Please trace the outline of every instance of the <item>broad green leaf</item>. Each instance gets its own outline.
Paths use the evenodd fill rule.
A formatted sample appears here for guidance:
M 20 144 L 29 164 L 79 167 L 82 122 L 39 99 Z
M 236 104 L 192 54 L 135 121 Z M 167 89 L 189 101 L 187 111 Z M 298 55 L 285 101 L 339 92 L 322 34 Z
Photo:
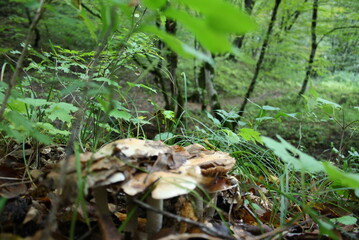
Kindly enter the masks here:
M 277 107 L 268 106 L 266 105 L 262 107 L 263 110 L 270 111 L 276 111 L 281 109 Z
M 163 13 L 168 17 L 174 19 L 182 24 L 190 31 L 195 35 L 198 41 L 202 46 L 208 50 L 213 53 L 222 53 L 231 51 L 232 45 L 228 39 L 228 34 L 215 31 L 209 27 L 205 20 L 200 18 L 196 18 L 186 12 L 174 9 L 169 9 Z
M 157 9 L 162 7 L 166 4 L 167 0 L 143 0 L 143 3 L 150 9 Z
M 163 116 L 167 119 L 173 121 L 175 116 L 175 112 L 174 111 L 166 110 L 164 111 L 162 111 Z
M 339 184 L 350 188 L 359 189 L 359 174 L 350 173 L 346 173 L 343 171 L 339 169 L 330 163 L 328 162 L 323 162 L 323 164 L 324 168 L 330 179 Z
M 110 86 L 120 87 L 118 83 L 117 82 L 107 78 L 103 77 L 100 77 L 92 79 L 95 81 L 108 83 L 109 87 Z
M 262 144 L 263 144 L 263 142 L 260 136 L 260 133 L 254 130 L 255 129 L 247 128 L 241 128 L 239 134 L 244 140 L 249 141 L 258 142 Z
M 109 114 L 109 116 L 113 117 L 117 119 L 122 119 L 128 121 L 131 119 L 132 115 L 129 113 L 125 111 L 120 111 L 116 109 L 112 110 Z
M 231 144 L 235 144 L 240 142 L 240 139 L 237 134 L 236 134 L 232 131 L 228 129 L 223 129 L 221 130 L 227 134 L 227 139 Z
M 161 40 L 167 44 L 169 48 L 178 54 L 185 57 L 190 57 L 193 56 L 189 53 L 185 51 L 184 47 L 184 43 L 183 43 L 178 39 L 174 36 L 169 34 L 168 33 L 153 26 L 145 26 L 141 29 L 143 29 L 143 31 L 157 35 Z
M 63 102 L 59 102 L 61 103 L 54 103 L 50 105 L 48 109 L 46 109 L 47 116 L 50 120 L 54 121 L 57 119 L 58 119 L 65 122 L 70 122 L 72 118 L 71 114 L 70 113 L 78 110 L 78 108 L 71 104 Z
M 155 141 L 166 141 L 166 140 L 174 137 L 174 134 L 170 132 L 165 132 L 157 134 L 154 138 Z
M 211 114 L 208 112 L 207 111 L 207 116 L 215 125 L 220 126 L 221 126 L 221 122 L 217 119 Z
M 21 99 L 16 99 L 19 101 L 32 106 L 37 107 L 43 106 L 49 104 L 51 104 L 45 99 L 41 99 L 27 98 L 23 98 Z
M 174 36 L 169 34 L 168 33 L 153 26 L 144 26 L 146 27 L 142 27 L 143 31 L 157 35 L 162 41 L 166 43 L 168 47 L 179 55 L 189 58 L 190 57 L 195 57 L 200 60 L 202 60 L 209 63 L 213 65 L 214 63 L 213 58 L 200 51 L 199 51 L 192 47 L 182 42 Z
M 319 103 L 332 106 L 334 108 L 342 108 L 340 105 L 335 103 L 319 97 L 317 99 L 318 103 Z
M 240 116 L 234 111 L 227 112 L 227 111 L 220 109 L 215 111 L 217 112 L 217 113 L 223 116 L 224 119 L 238 119 Z
M 229 3 L 222 0 L 195 0 L 197 1 L 189 0 L 178 0 L 181 2 L 203 14 L 208 25 L 213 29 L 219 32 L 228 33 L 236 33 L 241 34 L 255 29 L 256 27 L 255 23 L 251 19 L 245 12 L 239 9 L 234 5 Z
M 340 223 L 346 225 L 352 225 L 356 224 L 357 220 L 357 218 L 352 216 L 348 216 L 350 215 L 341 217 L 337 218 L 334 218 L 330 219 L 331 222 L 336 223 Z
M 312 173 L 319 172 L 324 170 L 322 163 L 318 161 L 312 157 L 302 152 L 277 135 L 277 138 L 281 141 L 279 142 L 267 137 L 262 137 L 264 144 L 274 152 L 274 154 L 281 158 L 285 162 L 292 165 L 295 170 L 311 172 Z
M 67 136 L 71 134 L 69 131 L 63 130 L 58 129 L 53 126 L 52 124 L 48 123 L 39 122 L 35 125 L 39 128 L 40 128 L 45 131 L 49 134 L 54 135 L 60 135 Z

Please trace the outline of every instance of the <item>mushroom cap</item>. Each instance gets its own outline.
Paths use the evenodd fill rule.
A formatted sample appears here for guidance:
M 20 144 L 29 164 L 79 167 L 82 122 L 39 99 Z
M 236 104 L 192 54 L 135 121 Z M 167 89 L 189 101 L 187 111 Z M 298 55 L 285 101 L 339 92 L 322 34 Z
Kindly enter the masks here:
M 186 172 L 162 172 L 164 171 L 149 173 L 141 173 L 137 174 L 131 179 L 122 185 L 122 188 L 126 194 L 133 196 L 144 191 L 152 184 L 154 184 L 154 188 L 151 194 L 152 198 L 157 199 L 167 199 L 181 195 L 186 194 L 195 189 L 199 182 L 201 177 L 200 170 L 197 166 L 197 170 L 192 169 L 188 175 Z M 196 177 L 195 172 L 198 172 Z
M 235 163 L 235 159 L 227 153 L 205 149 L 204 147 L 198 144 L 194 144 L 187 147 L 186 148 L 188 152 L 192 155 L 192 158 L 188 159 L 184 166 L 199 166 L 201 169 L 203 175 L 208 176 L 213 176 L 224 175 L 230 171 L 234 167 Z

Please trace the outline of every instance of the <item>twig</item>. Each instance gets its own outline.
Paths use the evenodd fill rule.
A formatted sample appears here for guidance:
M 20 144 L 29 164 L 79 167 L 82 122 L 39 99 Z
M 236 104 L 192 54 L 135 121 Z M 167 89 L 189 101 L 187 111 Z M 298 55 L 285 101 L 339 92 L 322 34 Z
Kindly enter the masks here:
M 223 239 L 235 240 L 236 238 L 229 236 L 225 234 L 222 234 L 216 230 L 205 225 L 205 224 L 197 222 L 187 218 L 162 210 L 161 210 L 154 208 L 147 204 L 137 199 L 133 199 L 134 202 L 140 206 L 151 211 L 153 211 L 161 214 L 168 217 L 176 219 L 179 222 L 184 222 L 198 227 L 202 229 L 204 232 L 213 236 L 219 237 Z

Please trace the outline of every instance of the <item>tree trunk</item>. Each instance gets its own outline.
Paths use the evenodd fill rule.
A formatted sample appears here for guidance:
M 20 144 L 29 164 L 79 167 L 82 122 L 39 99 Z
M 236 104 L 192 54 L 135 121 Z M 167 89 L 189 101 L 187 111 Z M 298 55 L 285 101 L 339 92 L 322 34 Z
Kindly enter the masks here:
M 176 76 L 176 72 L 178 63 L 178 57 L 177 53 L 173 51 L 168 49 L 168 53 L 166 57 L 168 62 L 168 67 L 170 74 L 171 79 L 170 80 L 170 88 L 171 94 L 170 105 L 170 109 L 176 112 L 176 117 L 179 117 L 181 115 L 184 102 L 179 82 Z M 177 22 L 171 19 L 167 19 L 165 25 L 166 32 L 172 35 L 175 35 L 177 31 Z
M 271 18 L 264 41 L 261 48 L 260 55 L 257 62 L 252 80 L 246 94 L 243 102 L 241 106 L 240 110 L 238 114 L 241 118 L 242 117 L 248 100 L 253 92 L 263 61 L 269 44 L 269 40 L 272 33 L 273 29 L 275 23 L 278 10 L 281 0 L 275 0 L 275 4 L 272 13 Z
M 241 49 L 242 48 L 245 36 L 245 34 L 239 36 L 234 39 L 233 44 L 235 46 L 239 49 Z M 245 0 L 245 9 L 248 14 L 252 14 L 251 13 L 254 7 L 255 1 L 256 0 Z M 229 59 L 234 60 L 235 60 L 235 57 L 232 53 L 229 57 Z
M 316 30 L 318 15 L 318 4 L 319 6 L 318 0 L 313 0 L 313 11 L 312 15 L 311 32 L 311 50 L 306 69 L 306 73 L 305 76 L 300 92 L 299 91 L 298 97 L 299 97 L 305 93 L 311 74 L 312 76 L 313 70 L 313 65 L 316 52 L 318 46 L 317 39 Z

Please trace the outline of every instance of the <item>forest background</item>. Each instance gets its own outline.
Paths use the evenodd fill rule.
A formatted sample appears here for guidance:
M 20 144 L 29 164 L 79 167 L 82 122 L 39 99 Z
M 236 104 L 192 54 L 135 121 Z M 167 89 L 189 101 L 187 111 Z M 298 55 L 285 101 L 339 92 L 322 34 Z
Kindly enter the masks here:
M 335 190 L 332 184 L 348 191 L 359 188 L 358 171 L 359 149 L 359 57 L 359 2 L 355 0 L 340 1 L 318 0 L 241 0 L 221 1 L 217 0 L 199 1 L 180 0 L 132 1 L 111 0 L 107 1 L 3 0 L 0 4 L 1 77 L 0 82 L 1 160 L 4 165 L 10 153 L 18 149 L 23 151 L 25 171 L 42 168 L 45 164 L 41 160 L 41 148 L 51 145 L 64 145 L 67 156 L 73 154 L 77 143 L 82 151 L 93 151 L 115 139 L 132 137 L 159 140 L 172 144 L 200 143 L 208 147 L 228 152 L 238 160 L 234 174 L 244 175 L 253 181 L 261 177 L 289 177 L 282 172 L 278 172 L 284 162 L 263 163 L 263 156 L 269 148 L 275 153 L 269 158 L 283 161 L 287 152 L 305 152 L 319 160 L 331 162 L 348 174 L 336 168 L 334 178 L 321 178 L 320 187 L 332 194 L 326 201 L 340 205 L 344 195 L 349 210 L 353 203 L 347 200 L 358 196 L 344 194 Z M 312 192 L 313 186 L 300 185 L 300 192 Z M 275 137 L 280 136 L 280 143 L 261 136 Z M 292 171 L 309 171 L 310 160 L 307 166 Z M 350 180 L 344 183 L 336 180 L 346 175 Z M 30 157 L 25 154 L 25 149 L 34 149 Z M 324 173 L 329 174 L 329 164 Z M 285 153 L 278 151 L 281 146 Z M 315 199 L 322 196 L 318 192 Z

